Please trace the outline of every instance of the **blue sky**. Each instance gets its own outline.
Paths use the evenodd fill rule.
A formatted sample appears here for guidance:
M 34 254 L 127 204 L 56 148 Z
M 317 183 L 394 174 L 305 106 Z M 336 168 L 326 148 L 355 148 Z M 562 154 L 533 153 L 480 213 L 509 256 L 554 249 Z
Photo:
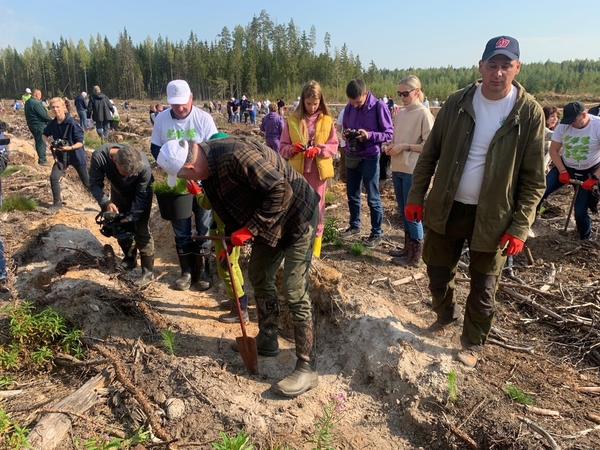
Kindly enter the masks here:
M 550 60 L 585 59 L 600 59 L 600 2 L 591 1 L 568 10 L 570 4 L 553 0 L 537 2 L 528 1 L 480 2 L 457 0 L 450 1 L 406 2 L 384 0 L 358 1 L 324 1 L 278 2 L 222 1 L 203 0 L 172 2 L 158 1 L 104 0 L 92 3 L 61 0 L 43 0 L 12 1 L 0 0 L 0 47 L 12 46 L 21 52 L 31 44 L 33 37 L 45 41 L 59 42 L 60 35 L 77 43 L 81 37 L 86 43 L 99 32 L 115 45 L 119 32 L 126 27 L 134 43 L 142 42 L 149 36 L 155 41 L 159 34 L 174 41 L 187 40 L 192 29 L 201 40 L 213 41 L 225 25 L 231 30 L 237 25 L 245 26 L 264 9 L 275 23 L 288 24 L 292 18 L 297 26 L 308 34 L 312 25 L 317 28 L 317 52 L 324 50 L 323 39 L 326 31 L 331 35 L 331 46 L 340 48 L 345 42 L 352 52 L 358 55 L 366 68 L 372 60 L 378 68 L 399 69 L 454 66 L 461 67 L 476 65 L 489 38 L 507 33 L 520 41 L 521 60 L 526 63 Z

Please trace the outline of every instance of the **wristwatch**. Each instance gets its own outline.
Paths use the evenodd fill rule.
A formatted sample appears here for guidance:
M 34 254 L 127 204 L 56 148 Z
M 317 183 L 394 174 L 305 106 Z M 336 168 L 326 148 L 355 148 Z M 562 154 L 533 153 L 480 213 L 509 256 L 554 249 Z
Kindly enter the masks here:
M 408 144 L 407 151 L 410 151 L 408 152 L 412 151 L 412 148 L 410 144 Z

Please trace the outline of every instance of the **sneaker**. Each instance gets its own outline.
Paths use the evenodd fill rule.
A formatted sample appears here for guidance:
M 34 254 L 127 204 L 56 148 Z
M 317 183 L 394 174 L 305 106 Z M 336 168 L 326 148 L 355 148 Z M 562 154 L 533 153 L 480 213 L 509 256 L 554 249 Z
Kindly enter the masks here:
M 477 363 L 478 359 L 478 352 L 471 349 L 464 349 L 458 352 L 457 358 L 460 362 L 468 368 L 474 368 Z
M 349 227 L 349 228 L 345 230 L 346 231 L 340 233 L 340 237 L 344 239 L 351 237 L 360 233 L 360 229 L 356 227 Z
M 37 163 L 41 166 L 50 166 L 50 163 L 46 161 L 42 161 Z
M 370 235 L 364 242 L 364 245 L 367 247 L 372 248 L 376 247 L 381 244 L 382 240 L 381 236 Z

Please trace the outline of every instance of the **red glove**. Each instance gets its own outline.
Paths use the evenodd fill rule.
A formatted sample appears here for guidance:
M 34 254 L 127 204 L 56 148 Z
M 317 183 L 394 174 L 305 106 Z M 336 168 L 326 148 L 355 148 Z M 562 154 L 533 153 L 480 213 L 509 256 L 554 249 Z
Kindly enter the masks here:
M 305 157 L 308 158 L 312 159 L 313 158 L 319 153 L 319 148 L 315 147 L 309 147 L 305 152 Z
M 598 179 L 590 178 L 588 179 L 582 183 L 581 187 L 586 190 L 592 190 L 598 183 Z
M 570 184 L 570 177 L 569 173 L 565 170 L 566 171 L 561 171 L 559 174 L 559 182 L 563 184 Z
M 188 180 L 186 184 L 187 189 L 189 193 L 195 196 L 200 193 L 202 192 L 202 188 L 195 182 L 191 180 Z
M 500 249 L 506 247 L 503 253 L 506 256 L 518 254 L 522 251 L 525 242 L 518 238 L 507 233 L 505 233 L 501 239 L 499 245 Z M 508 242 L 508 247 L 506 245 Z
M 254 237 L 254 236 L 246 226 L 236 231 L 231 234 L 231 243 L 235 246 L 244 246 L 246 242 Z
M 295 154 L 302 152 L 305 150 L 305 146 L 303 143 L 299 142 L 298 142 L 294 144 L 292 149 L 292 153 Z
M 422 220 L 423 212 L 423 206 L 415 204 L 407 204 L 404 209 L 404 215 L 408 221 L 420 222 Z
M 227 270 L 227 262 L 226 251 L 230 256 L 233 249 L 234 247 L 229 243 L 227 243 L 224 247 L 219 253 L 217 257 L 217 259 L 220 265 L 223 269 Z

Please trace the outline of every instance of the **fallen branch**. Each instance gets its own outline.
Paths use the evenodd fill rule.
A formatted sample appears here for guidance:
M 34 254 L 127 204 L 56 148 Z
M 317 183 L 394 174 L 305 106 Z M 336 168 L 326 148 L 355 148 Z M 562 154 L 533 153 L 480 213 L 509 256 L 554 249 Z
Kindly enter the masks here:
M 586 418 L 598 424 L 600 424 L 600 416 L 597 415 L 589 412 L 586 414 Z
M 598 426 L 580 431 L 572 435 L 561 435 L 560 437 L 564 439 L 576 439 L 585 436 L 591 432 L 598 430 L 600 430 L 600 425 L 598 425 Z
M 553 311 L 539 304 L 533 300 L 520 294 L 513 290 L 503 286 L 500 286 L 500 290 L 508 294 L 516 299 L 526 303 L 538 310 L 553 318 L 558 320 L 561 322 L 565 322 L 565 319 L 561 316 Z
M 540 427 L 528 418 L 520 416 L 517 416 L 518 419 L 528 425 L 531 429 L 539 434 L 545 438 L 550 446 L 554 450 L 560 450 L 561 448 L 552 437 L 549 433 Z
M 491 338 L 487 337 L 489 338 L 485 341 L 488 343 L 500 346 L 501 347 L 511 350 L 528 353 L 533 353 L 535 349 L 535 346 L 521 347 L 507 344 L 501 341 Z
M 480 446 L 469 436 L 463 431 L 458 428 L 454 425 L 449 422 L 445 421 L 441 423 L 445 427 L 453 434 L 459 438 L 467 444 L 468 448 L 475 450 L 480 450 Z
M 579 392 L 591 394 L 600 394 L 600 387 L 576 387 L 575 389 Z
M 5 399 L 10 398 L 21 394 L 25 391 L 20 389 L 18 390 L 8 390 L 0 391 L 0 399 Z
M 523 405 L 525 410 L 534 414 L 552 417 L 560 417 L 560 413 L 557 411 L 546 409 L 536 407 L 528 405 Z
M 396 286 L 406 284 L 414 280 L 415 281 L 424 278 L 425 276 L 426 275 L 421 272 L 418 273 L 407 277 L 390 282 L 394 286 Z

